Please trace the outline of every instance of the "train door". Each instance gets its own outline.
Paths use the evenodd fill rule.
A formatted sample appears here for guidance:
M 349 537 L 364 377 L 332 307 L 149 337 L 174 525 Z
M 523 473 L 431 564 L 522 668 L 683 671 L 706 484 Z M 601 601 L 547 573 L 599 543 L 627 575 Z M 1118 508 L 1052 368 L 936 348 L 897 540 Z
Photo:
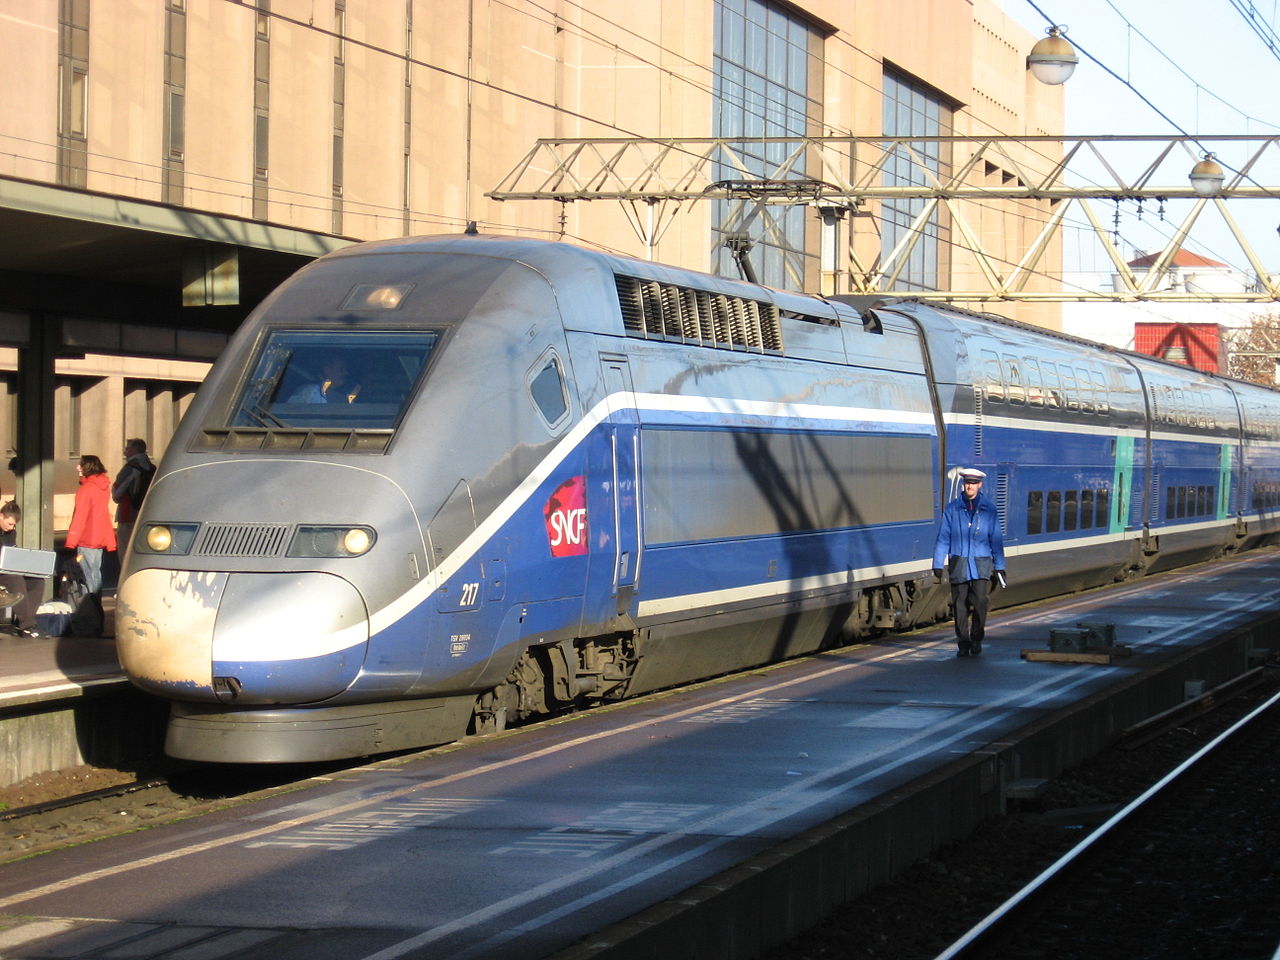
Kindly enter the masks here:
M 1116 451 L 1113 482 L 1114 495 L 1113 499 L 1109 532 L 1118 533 L 1126 530 L 1132 498 L 1133 484 L 1135 438 L 1131 436 L 1121 436 L 1116 438 Z
M 1223 443 L 1220 448 L 1219 480 L 1216 516 L 1218 520 L 1223 520 L 1233 515 L 1233 480 L 1234 446 L 1229 443 Z
M 639 422 L 634 403 L 629 367 L 626 357 L 601 353 L 601 371 L 606 394 L 611 400 L 607 433 L 608 448 L 602 451 L 603 461 L 594 483 L 607 506 L 607 516 L 600 519 L 608 526 L 605 532 L 612 548 L 602 552 L 608 557 L 607 581 L 604 557 L 598 554 L 592 558 L 588 603 L 597 603 L 606 592 L 613 600 L 610 615 L 620 615 L 628 609 L 636 589 L 642 556 L 639 469 Z M 598 548 L 604 538 L 598 538 L 593 545 Z

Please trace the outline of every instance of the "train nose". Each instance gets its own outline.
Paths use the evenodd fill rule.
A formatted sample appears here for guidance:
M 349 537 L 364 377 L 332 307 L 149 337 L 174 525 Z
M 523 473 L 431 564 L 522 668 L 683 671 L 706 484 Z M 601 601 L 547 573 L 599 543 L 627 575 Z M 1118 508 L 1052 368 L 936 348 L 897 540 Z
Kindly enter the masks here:
M 327 699 L 345 690 L 361 670 L 368 642 L 367 610 L 357 589 L 345 579 L 326 573 L 207 573 L 146 568 L 127 577 L 118 593 L 116 621 L 117 645 L 122 666 L 136 684 L 153 693 L 176 699 L 249 704 L 307 703 Z

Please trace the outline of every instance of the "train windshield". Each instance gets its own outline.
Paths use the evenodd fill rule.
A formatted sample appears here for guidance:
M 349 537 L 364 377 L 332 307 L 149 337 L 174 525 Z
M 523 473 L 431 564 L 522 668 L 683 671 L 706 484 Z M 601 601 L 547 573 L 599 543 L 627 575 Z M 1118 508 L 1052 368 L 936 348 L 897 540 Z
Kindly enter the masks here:
M 231 427 L 369 430 L 387 430 L 396 426 L 440 336 L 436 331 L 356 331 L 275 330 L 267 337 L 232 412 Z

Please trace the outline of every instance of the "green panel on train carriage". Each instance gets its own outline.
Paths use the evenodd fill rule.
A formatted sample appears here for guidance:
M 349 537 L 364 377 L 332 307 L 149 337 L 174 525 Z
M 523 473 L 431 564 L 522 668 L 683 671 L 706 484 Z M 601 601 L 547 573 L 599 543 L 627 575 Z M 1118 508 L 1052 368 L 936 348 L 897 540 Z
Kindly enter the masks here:
M 1116 437 L 1116 450 L 1113 483 L 1114 496 L 1112 500 L 1112 505 L 1109 532 L 1118 533 L 1125 529 L 1132 497 L 1133 483 L 1133 467 L 1135 438 L 1130 436 Z
M 1222 444 L 1220 451 L 1220 474 L 1217 519 L 1226 519 L 1229 515 L 1231 494 L 1233 479 L 1234 446 L 1230 444 Z

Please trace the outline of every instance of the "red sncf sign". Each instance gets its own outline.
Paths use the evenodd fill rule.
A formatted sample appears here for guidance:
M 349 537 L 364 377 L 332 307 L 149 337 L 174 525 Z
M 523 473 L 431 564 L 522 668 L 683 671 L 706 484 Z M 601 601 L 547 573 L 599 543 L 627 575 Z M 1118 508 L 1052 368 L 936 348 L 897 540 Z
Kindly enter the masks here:
M 544 511 L 548 540 L 553 557 L 581 555 L 588 553 L 587 528 L 587 514 L 585 500 L 585 477 L 578 476 L 566 480 L 549 498 Z

